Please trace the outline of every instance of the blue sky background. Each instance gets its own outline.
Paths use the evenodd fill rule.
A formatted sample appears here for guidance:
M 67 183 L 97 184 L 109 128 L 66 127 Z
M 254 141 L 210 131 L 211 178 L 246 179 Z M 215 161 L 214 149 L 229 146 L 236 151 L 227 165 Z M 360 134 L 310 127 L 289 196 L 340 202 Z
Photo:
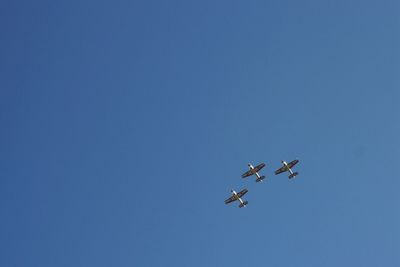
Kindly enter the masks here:
M 275 266 L 400 266 L 399 160 L 400 40 L 399 1 L 242 1 L 3 1 L 0 5 L 0 135 L 0 266 Z M 254 177 L 243 181 L 240 177 L 248 162 L 268 164 L 262 173 L 267 175 L 265 183 L 255 183 Z M 301 159 L 296 169 L 301 174 L 295 179 L 272 175 L 282 159 L 289 161 L 295 158 Z M 237 204 L 223 205 L 231 189 L 248 188 L 248 208 L 238 209 Z

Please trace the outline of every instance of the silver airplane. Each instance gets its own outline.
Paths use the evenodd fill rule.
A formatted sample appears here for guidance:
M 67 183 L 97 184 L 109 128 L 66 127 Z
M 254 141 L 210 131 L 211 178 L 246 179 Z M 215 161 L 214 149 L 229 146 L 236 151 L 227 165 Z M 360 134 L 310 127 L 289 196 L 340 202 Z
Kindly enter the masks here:
M 232 195 L 231 197 L 225 200 L 225 204 L 229 204 L 230 203 L 238 200 L 240 202 L 239 207 L 239 208 L 246 207 L 246 206 L 248 203 L 248 201 L 244 201 L 240 198 L 244 195 L 249 191 L 246 189 L 244 189 L 237 193 L 232 189 L 231 191 Z
M 242 178 L 245 178 L 252 175 L 256 175 L 256 182 L 258 182 L 262 181 L 265 177 L 266 176 L 260 176 L 258 172 L 264 167 L 267 166 L 263 163 L 262 163 L 258 165 L 255 168 L 252 164 L 248 163 L 249 171 L 245 172 L 242 176 Z
M 277 170 L 275 172 L 276 175 L 284 172 L 288 171 L 290 174 L 288 178 L 290 179 L 298 175 L 298 172 L 293 172 L 291 168 L 292 168 L 300 161 L 296 159 L 297 160 L 294 160 L 289 163 L 286 162 L 282 160 L 281 163 L 282 161 L 283 166 Z

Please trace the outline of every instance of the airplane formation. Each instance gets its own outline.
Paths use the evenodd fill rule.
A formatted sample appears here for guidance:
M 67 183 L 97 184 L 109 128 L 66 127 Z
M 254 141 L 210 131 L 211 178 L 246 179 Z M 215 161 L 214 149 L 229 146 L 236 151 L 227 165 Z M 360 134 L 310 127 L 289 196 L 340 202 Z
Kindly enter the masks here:
M 274 172 L 276 176 L 277 175 L 280 174 L 284 172 L 289 172 L 289 174 L 288 178 L 291 179 L 297 176 L 299 172 L 294 172 L 293 173 L 292 168 L 300 161 L 296 159 L 288 163 L 287 162 L 282 160 L 281 163 L 282 163 L 282 167 L 281 167 Z M 260 176 L 259 171 L 267 165 L 265 163 L 261 163 L 254 167 L 253 165 L 249 163 L 248 166 L 249 170 L 244 173 L 241 177 L 244 178 L 254 175 L 256 176 L 256 182 L 260 182 L 264 180 L 265 176 L 264 175 Z M 231 192 L 231 196 L 227 199 L 225 200 L 225 204 L 228 204 L 237 201 L 240 201 L 239 208 L 246 207 L 249 201 L 245 201 L 241 198 L 249 191 L 246 189 L 244 189 L 239 192 L 234 191 L 232 188 Z

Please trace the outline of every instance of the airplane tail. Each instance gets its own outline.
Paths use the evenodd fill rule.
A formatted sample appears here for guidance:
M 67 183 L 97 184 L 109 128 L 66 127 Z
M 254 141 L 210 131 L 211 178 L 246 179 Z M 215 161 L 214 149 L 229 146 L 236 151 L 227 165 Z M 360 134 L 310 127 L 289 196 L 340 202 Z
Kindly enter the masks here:
M 298 172 L 295 172 L 289 176 L 289 179 L 293 178 L 298 175 Z
M 239 205 L 239 208 L 246 207 L 246 206 L 248 203 L 248 201 L 245 201 Z
M 265 177 L 266 176 L 261 176 L 261 177 L 256 179 L 256 182 L 258 182 L 262 181 Z

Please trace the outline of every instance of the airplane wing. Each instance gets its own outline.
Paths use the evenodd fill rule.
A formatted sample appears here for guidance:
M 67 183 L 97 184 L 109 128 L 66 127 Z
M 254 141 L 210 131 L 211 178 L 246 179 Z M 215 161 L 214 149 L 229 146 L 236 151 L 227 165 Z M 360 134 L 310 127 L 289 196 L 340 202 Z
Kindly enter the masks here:
M 266 166 L 264 165 L 266 164 L 262 163 L 258 165 L 254 168 L 256 172 L 258 172 L 264 167 Z
M 236 200 L 236 198 L 232 195 L 231 197 L 225 200 L 225 204 L 228 204 Z
M 287 171 L 287 170 L 286 166 L 282 166 L 282 167 L 275 171 L 275 175 L 282 173 Z
M 238 197 L 241 197 L 247 193 L 249 191 L 247 189 L 243 189 L 243 190 L 238 193 L 237 192 Z
M 291 168 L 296 165 L 299 161 L 300 160 L 294 160 L 289 163 L 288 164 L 289 168 Z
M 250 170 L 246 172 L 242 175 L 242 178 L 245 178 L 249 176 L 253 175 L 253 174 L 252 170 Z

